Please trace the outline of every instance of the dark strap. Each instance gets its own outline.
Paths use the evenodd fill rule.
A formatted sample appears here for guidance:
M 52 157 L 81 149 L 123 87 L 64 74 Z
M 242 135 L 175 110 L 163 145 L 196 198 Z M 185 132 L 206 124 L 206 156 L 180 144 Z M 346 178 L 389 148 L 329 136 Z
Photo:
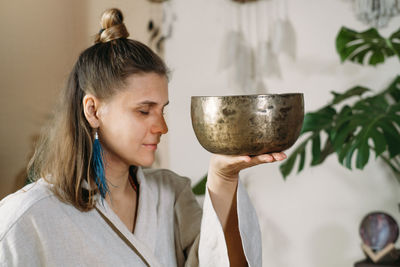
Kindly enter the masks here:
M 127 245 L 135 252 L 146 265 L 146 266 L 150 267 L 150 265 L 140 252 L 137 249 L 119 230 L 118 229 L 97 207 L 95 207 L 98 212 L 105 221 L 117 234 L 126 244 Z

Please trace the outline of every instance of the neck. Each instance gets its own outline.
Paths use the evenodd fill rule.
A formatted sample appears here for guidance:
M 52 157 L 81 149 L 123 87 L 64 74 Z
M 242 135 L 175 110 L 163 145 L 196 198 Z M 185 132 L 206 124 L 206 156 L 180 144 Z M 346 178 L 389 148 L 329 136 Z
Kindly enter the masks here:
M 105 172 L 105 175 L 110 195 L 111 194 L 112 195 L 125 193 L 131 186 L 129 180 L 129 168 L 122 170 L 118 170 L 107 168 Z
M 106 181 L 109 189 L 109 193 L 112 197 L 124 194 L 128 192 L 131 188 L 129 180 L 129 165 L 119 160 L 116 160 L 111 157 L 112 156 L 105 153 L 104 158 L 104 163 Z

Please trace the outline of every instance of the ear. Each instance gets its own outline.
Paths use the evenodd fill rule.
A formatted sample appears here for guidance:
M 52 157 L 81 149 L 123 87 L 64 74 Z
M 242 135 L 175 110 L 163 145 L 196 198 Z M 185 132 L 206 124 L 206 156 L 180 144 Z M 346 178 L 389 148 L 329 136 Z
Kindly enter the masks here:
M 100 106 L 100 102 L 98 98 L 91 94 L 86 94 L 83 98 L 83 106 L 84 114 L 87 120 L 92 128 L 98 128 L 100 125 L 99 119 L 97 114 Z

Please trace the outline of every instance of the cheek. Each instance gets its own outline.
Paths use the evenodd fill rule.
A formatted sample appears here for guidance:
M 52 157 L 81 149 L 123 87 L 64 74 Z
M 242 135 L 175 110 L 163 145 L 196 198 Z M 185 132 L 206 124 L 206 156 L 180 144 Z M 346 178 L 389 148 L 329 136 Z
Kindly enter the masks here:
M 140 143 L 146 134 L 146 129 L 145 124 L 131 114 L 123 113 L 118 113 L 113 116 L 105 116 L 102 131 L 105 135 L 105 137 L 109 143 L 111 143 L 118 147 L 123 148 L 127 146 L 138 145 L 136 144 Z

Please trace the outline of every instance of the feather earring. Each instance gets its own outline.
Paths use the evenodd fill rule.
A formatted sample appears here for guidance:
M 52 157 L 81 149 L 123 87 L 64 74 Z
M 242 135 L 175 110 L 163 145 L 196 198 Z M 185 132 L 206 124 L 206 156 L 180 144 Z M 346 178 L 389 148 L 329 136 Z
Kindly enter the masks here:
M 102 197 L 104 199 L 108 191 L 108 187 L 106 182 L 104 170 L 103 155 L 103 150 L 102 148 L 99 140 L 97 131 L 96 130 L 93 146 L 92 164 L 95 174 L 95 181 Z

